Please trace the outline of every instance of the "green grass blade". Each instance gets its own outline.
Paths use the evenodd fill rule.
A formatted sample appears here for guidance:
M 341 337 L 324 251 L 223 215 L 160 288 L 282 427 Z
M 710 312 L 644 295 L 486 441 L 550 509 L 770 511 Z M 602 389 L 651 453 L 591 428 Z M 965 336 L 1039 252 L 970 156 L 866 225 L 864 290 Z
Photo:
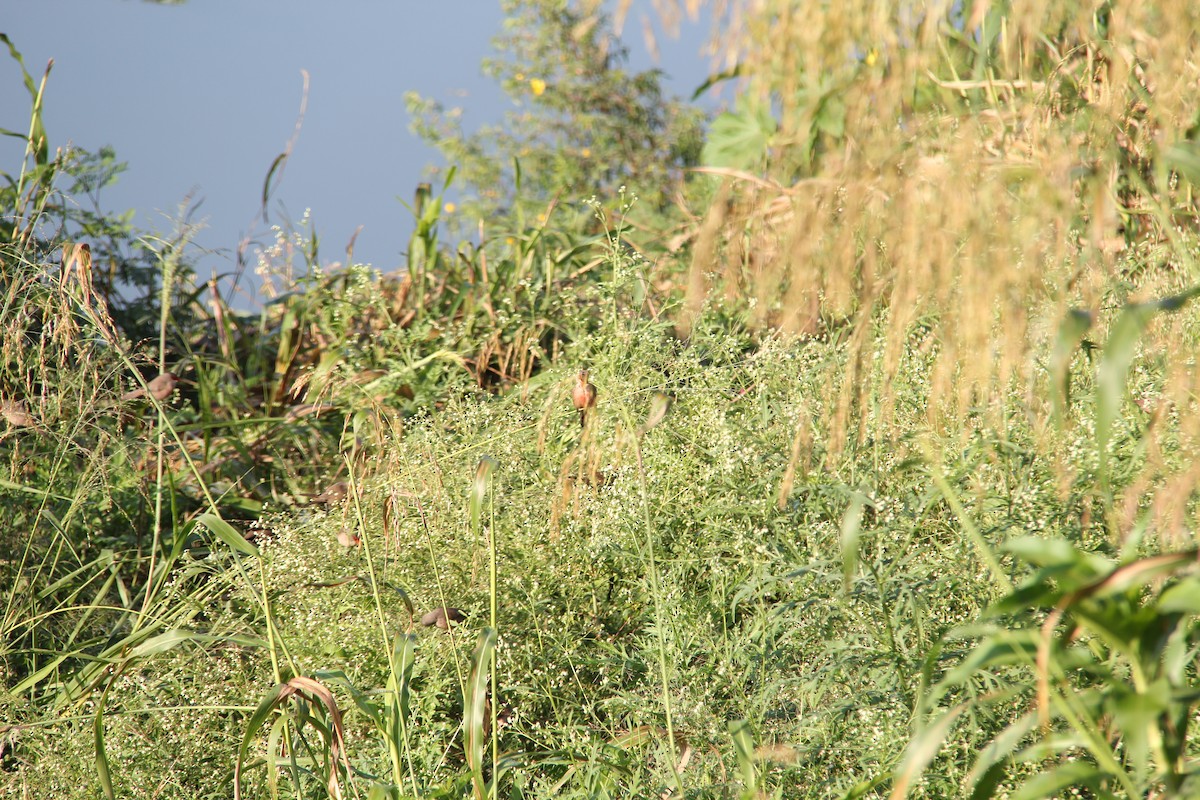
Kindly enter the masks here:
M 260 702 L 247 723 L 235 762 L 234 777 L 234 800 L 239 800 L 241 795 L 240 788 L 240 775 L 248 757 L 250 745 L 256 735 L 275 708 L 281 695 L 285 688 L 285 684 L 278 684 L 268 691 Z M 273 772 L 273 767 L 268 769 Z
M 908 795 L 909 791 L 941 748 L 949 734 L 956 720 L 966 709 L 966 705 L 960 705 L 946 712 L 932 724 L 914 736 L 907 747 L 902 761 L 895 773 L 892 791 L 889 796 L 890 800 L 900 800 Z
M 213 513 L 206 513 L 199 516 L 196 521 L 207 528 L 223 542 L 233 550 L 249 556 L 258 556 L 258 549 L 250 543 L 228 523 Z
M 751 798 L 756 795 L 758 788 L 757 770 L 754 761 L 754 746 L 753 735 L 748 721 L 743 719 L 730 722 L 728 726 L 729 732 L 734 745 L 734 751 L 744 786 L 742 798 Z
M 840 541 L 842 561 L 843 589 L 848 591 L 854 574 L 857 569 L 862 516 L 866 499 L 862 493 L 854 492 L 842 520 Z
M 97 703 L 93 726 L 95 753 L 95 762 L 98 779 L 105 796 L 109 800 L 115 800 L 115 794 L 112 782 L 111 773 L 104 740 L 104 712 L 108 691 L 119 675 L 119 671 L 106 686 Z
M 475 798 L 481 800 L 487 796 L 487 788 L 483 774 L 483 759 L 485 735 L 485 723 L 487 719 L 487 698 L 491 664 L 497 637 L 496 630 L 489 627 L 481 631 L 473 658 L 471 671 L 468 682 L 464 724 L 466 758 L 471 771 Z
M 1051 389 L 1053 423 L 1061 429 L 1070 403 L 1070 367 L 1071 361 L 1084 335 L 1092 324 L 1092 315 L 1086 311 L 1072 308 L 1060 324 L 1051 359 L 1051 374 L 1053 382 Z

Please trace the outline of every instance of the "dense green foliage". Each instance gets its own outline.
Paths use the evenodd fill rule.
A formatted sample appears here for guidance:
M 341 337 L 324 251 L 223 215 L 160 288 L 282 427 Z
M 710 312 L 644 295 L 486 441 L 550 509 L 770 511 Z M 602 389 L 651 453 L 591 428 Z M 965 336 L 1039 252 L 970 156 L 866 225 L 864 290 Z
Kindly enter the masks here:
M 1196 113 L 1161 68 L 1187 49 L 1141 4 L 1086 13 L 1065 1 L 1027 18 L 1009 7 L 955 6 L 917 20 L 768 2 L 730 30 L 743 91 L 700 146 L 696 112 L 663 96 L 657 73 L 630 74 L 597 3 L 514 0 L 489 73 L 526 106 L 503 129 L 466 137 L 436 104 L 412 98 L 417 130 L 439 141 L 452 168 L 417 193 L 407 272 L 386 276 L 356 265 L 329 272 L 301 223 L 256 254 L 272 300 L 254 314 L 238 313 L 193 280 L 185 222 L 160 250 L 137 249 L 126 219 L 79 209 L 120 169 L 113 154 L 52 153 L 40 114 L 46 85 L 24 75 L 32 106 L 25 159 L 0 188 L 11 214 L 0 228 L 0 458 L 0 598 L 0 792 L 6 796 L 321 797 L 1195 797 L 1200 582 L 1194 536 L 1200 440 L 1196 225 L 1189 215 Z M 157 394 L 150 379 L 171 369 L 183 378 Z

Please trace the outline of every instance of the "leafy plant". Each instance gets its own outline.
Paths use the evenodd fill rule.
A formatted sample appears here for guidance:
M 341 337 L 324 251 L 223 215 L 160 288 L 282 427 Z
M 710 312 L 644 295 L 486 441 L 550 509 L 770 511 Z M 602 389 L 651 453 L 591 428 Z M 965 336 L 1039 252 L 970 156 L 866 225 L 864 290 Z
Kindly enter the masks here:
M 1196 551 L 1166 553 L 1116 564 L 1063 540 L 1027 537 L 1011 541 L 1004 549 L 1034 568 L 1011 593 L 990 607 L 983 618 L 984 629 L 970 656 L 944 676 L 927 696 L 931 706 L 958 693 L 965 683 L 995 686 L 970 703 L 975 710 L 992 707 L 1000 719 L 1008 718 L 976 760 L 964 783 L 971 797 L 1041 798 L 1075 786 L 1105 797 L 1188 797 L 1195 792 L 1196 775 L 1186 756 L 1191 738 L 1189 725 L 1200 698 L 1200 685 L 1190 662 L 1200 634 L 1200 578 L 1195 574 Z M 935 720 L 914 743 L 914 750 L 949 735 L 951 726 Z M 961 704 L 943 713 L 947 723 L 963 713 Z
M 562 0 L 504 0 L 505 32 L 494 41 L 495 56 L 484 61 L 484 73 L 496 80 L 519 107 L 499 126 L 486 126 L 472 135 L 462 131 L 458 110 L 447 110 L 435 101 L 410 92 L 406 98 L 416 132 L 453 164 L 468 194 L 463 202 L 461 231 L 471 231 L 480 220 L 487 228 L 496 215 L 511 213 L 519 231 L 552 201 L 561 199 L 567 216 L 558 220 L 557 229 L 570 231 L 587 222 L 587 214 L 571 204 L 580 197 L 616 195 L 619 185 L 646 187 L 643 197 L 647 212 L 661 213 L 669 202 L 671 189 L 682 177 L 681 170 L 696 164 L 702 142 L 700 113 L 684 103 L 665 97 L 658 71 L 632 72 L 625 66 L 628 51 L 613 33 L 610 19 L 597 2 L 573 3 Z

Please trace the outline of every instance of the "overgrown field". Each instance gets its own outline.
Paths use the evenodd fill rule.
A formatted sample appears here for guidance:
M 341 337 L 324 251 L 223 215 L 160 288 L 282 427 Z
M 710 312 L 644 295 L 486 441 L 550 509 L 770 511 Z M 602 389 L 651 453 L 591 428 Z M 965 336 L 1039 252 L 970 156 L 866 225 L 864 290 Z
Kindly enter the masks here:
M 513 21 L 491 73 L 538 112 L 504 136 L 465 137 L 437 104 L 411 97 L 417 127 L 460 167 L 417 189 L 408 264 L 397 274 L 322 260 L 313 232 L 283 225 L 250 257 L 269 302 L 247 313 L 195 278 L 186 223 L 152 247 L 116 219 L 80 216 L 72 197 L 113 177 L 111 156 L 51 154 L 39 114 L 46 83 L 25 75 L 33 106 L 27 157 L 0 195 L 15 211 L 0 230 L 0 457 L 0 677 L 0 795 L 12 797 L 154 797 L 1167 798 L 1197 797 L 1200 600 L 1195 492 L 1200 476 L 1200 249 L 1191 181 L 1198 179 L 1195 34 L 1145 5 L 926 8 L 916 18 L 861 2 L 844 14 L 782 2 L 715 10 L 731 31 L 739 98 L 698 143 L 698 114 L 660 94 L 655 77 L 624 72 L 609 22 L 592 4 L 509 0 Z M 456 216 L 442 192 L 458 184 L 470 194 Z

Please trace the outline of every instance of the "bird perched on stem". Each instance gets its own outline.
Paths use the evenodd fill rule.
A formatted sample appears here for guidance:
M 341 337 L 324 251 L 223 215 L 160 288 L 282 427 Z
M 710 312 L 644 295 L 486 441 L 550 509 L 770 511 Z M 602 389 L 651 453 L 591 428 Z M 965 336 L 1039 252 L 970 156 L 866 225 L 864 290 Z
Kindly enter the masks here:
M 597 389 L 589 380 L 589 370 L 581 369 L 577 376 L 575 386 L 572 393 L 572 397 L 575 408 L 579 411 L 581 427 L 585 424 L 588 410 L 594 407 L 596 403 Z
M 172 372 L 167 371 L 159 375 L 147 383 L 145 387 L 140 387 L 126 393 L 121 397 L 121 401 L 129 401 L 143 397 L 148 394 L 160 402 L 166 400 L 173 392 L 179 380 L 179 376 Z

